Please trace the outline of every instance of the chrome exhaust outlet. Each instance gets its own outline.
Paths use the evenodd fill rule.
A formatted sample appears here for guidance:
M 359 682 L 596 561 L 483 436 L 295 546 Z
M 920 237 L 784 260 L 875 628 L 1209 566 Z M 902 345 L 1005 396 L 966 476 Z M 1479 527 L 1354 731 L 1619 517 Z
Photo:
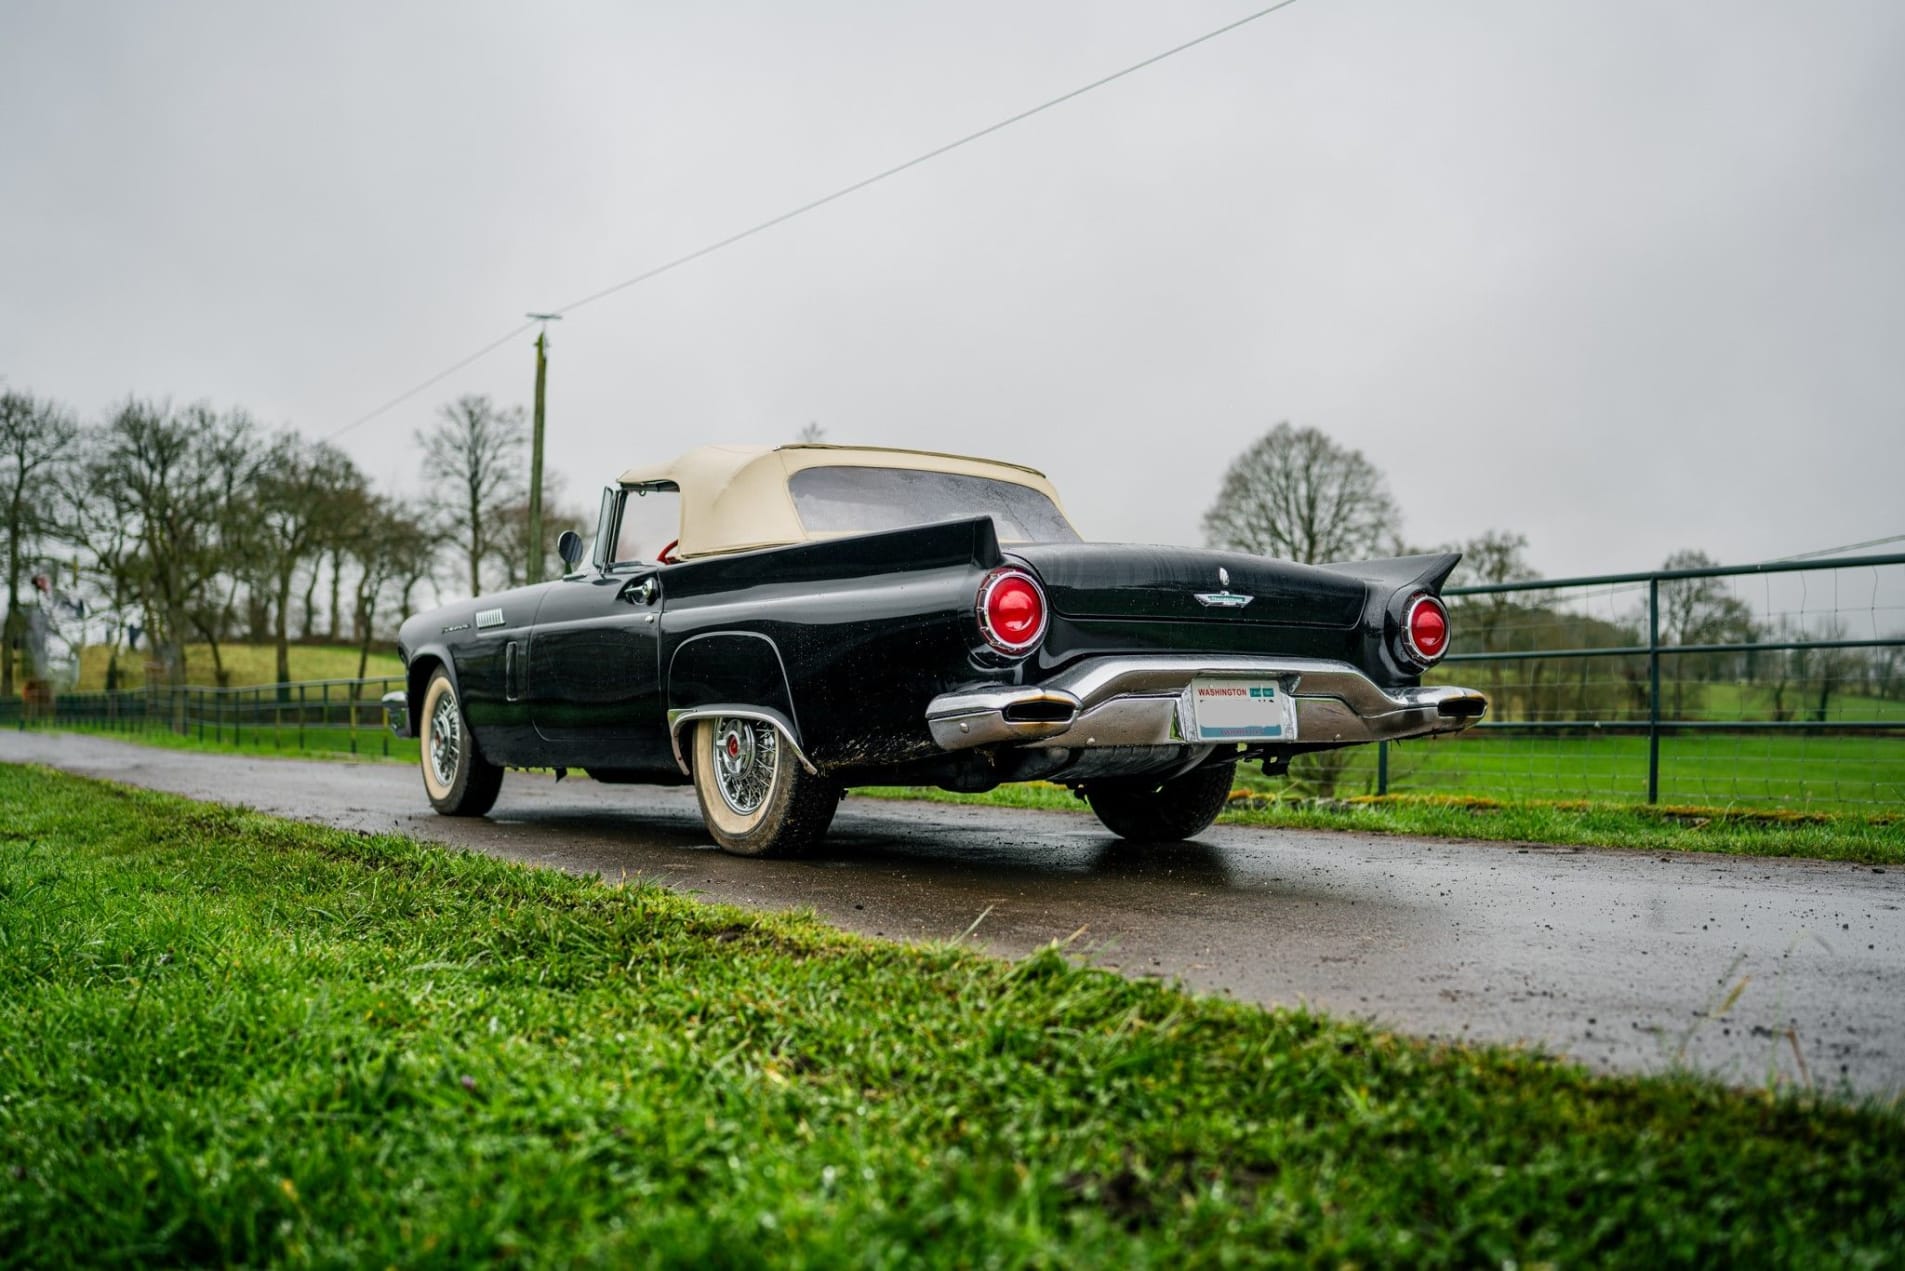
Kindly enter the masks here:
M 1081 700 L 1071 692 L 1033 687 L 984 689 L 968 693 L 945 695 L 935 699 L 926 720 L 933 739 L 942 749 L 953 750 L 988 744 L 1034 741 L 1064 733 L 1073 726 L 1082 708 Z

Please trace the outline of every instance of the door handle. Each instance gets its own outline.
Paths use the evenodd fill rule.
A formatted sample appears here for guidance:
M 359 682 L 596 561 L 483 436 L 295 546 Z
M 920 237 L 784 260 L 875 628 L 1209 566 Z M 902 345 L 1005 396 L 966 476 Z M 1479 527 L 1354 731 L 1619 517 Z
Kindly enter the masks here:
M 659 588 L 655 579 L 651 576 L 631 582 L 624 586 L 620 594 L 620 598 L 632 604 L 643 605 L 650 605 L 656 600 Z

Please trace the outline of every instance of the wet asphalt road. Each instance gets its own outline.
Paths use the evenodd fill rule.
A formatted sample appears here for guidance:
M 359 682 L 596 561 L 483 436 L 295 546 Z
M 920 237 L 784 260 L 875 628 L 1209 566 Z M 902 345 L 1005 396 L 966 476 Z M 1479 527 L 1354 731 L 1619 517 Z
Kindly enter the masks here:
M 728 858 L 706 839 L 689 789 L 596 785 L 511 772 L 491 818 L 471 822 L 434 816 L 409 766 L 208 756 L 75 736 L 2 732 L 0 762 L 27 761 L 336 826 L 403 833 L 536 865 L 663 883 L 710 899 L 769 909 L 808 908 L 844 928 L 894 938 L 945 939 L 968 932 L 986 949 L 1016 957 L 1056 939 L 1125 974 L 1176 977 L 1194 988 L 1267 1004 L 1307 1004 L 1424 1036 L 1529 1043 L 1606 1070 L 1657 1071 L 1679 1061 L 1745 1085 L 1798 1077 L 1875 1094 L 1905 1091 L 1905 870 L 1781 860 L 1218 827 L 1190 846 L 1133 848 L 1109 836 L 1089 815 L 847 799 L 821 857 L 792 863 Z M 1706 1017 L 1743 979 L 1746 986 L 1724 1017 Z

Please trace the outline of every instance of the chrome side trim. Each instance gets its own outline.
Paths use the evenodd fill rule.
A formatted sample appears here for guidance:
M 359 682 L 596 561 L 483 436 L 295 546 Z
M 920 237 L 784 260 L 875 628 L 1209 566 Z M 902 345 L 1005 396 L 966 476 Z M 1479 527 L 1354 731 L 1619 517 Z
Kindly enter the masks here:
M 1093 747 L 1135 745 L 1188 745 L 1178 716 L 1182 694 L 1196 675 L 1228 675 L 1280 680 L 1298 704 L 1297 744 L 1346 744 L 1458 731 L 1471 725 L 1487 707 L 1484 697 L 1473 690 L 1443 686 L 1388 691 L 1349 663 L 1307 658 L 1270 658 L 1236 655 L 1156 655 L 1086 659 L 1040 686 L 990 686 L 940 695 L 929 706 L 925 717 L 936 743 L 948 751 L 1001 743 L 1050 747 Z M 1011 720 L 1006 715 L 1013 707 L 1077 704 L 1073 719 Z
M 385 693 L 380 700 L 385 716 L 385 722 L 395 736 L 399 738 L 408 738 L 413 736 L 410 720 L 407 694 L 402 690 Z
M 681 744 L 681 726 L 705 718 L 729 717 L 749 719 L 769 724 L 777 730 L 785 743 L 810 775 L 819 775 L 818 770 L 798 744 L 789 721 L 777 711 L 749 705 L 734 704 L 706 706 L 688 709 L 669 709 L 668 723 L 674 757 L 684 777 L 692 774 Z

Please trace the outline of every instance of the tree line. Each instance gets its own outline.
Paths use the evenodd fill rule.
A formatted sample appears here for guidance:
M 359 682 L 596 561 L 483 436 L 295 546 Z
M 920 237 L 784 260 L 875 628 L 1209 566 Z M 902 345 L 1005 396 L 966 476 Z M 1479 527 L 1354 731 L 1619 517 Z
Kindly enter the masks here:
M 120 687 L 119 646 L 137 625 L 167 683 L 183 683 L 185 645 L 206 645 L 218 684 L 228 684 L 223 652 L 236 641 L 274 645 L 278 681 L 287 683 L 292 639 L 355 643 L 361 677 L 378 634 L 411 609 L 417 588 L 511 586 L 524 582 L 532 550 L 551 560 L 554 535 L 583 518 L 557 509 L 558 490 L 545 483 L 545 543 L 529 543 L 525 412 L 472 394 L 442 405 L 429 425 L 416 431 L 425 493 L 417 497 L 382 488 L 341 448 L 284 429 L 266 430 L 245 410 L 131 397 L 86 423 L 56 400 L 22 391 L 0 392 L 0 554 L 5 570 L 5 656 L 0 658 L 0 697 L 13 695 L 24 620 L 23 593 L 36 573 L 90 594 L 112 637 L 106 687 Z
M 1539 581 L 1522 534 L 1494 528 L 1462 544 L 1410 547 L 1401 532 L 1402 516 L 1381 471 L 1360 451 L 1339 445 L 1319 430 L 1282 423 L 1267 432 L 1232 462 L 1203 524 L 1209 545 L 1311 563 L 1354 560 L 1415 551 L 1459 550 L 1464 554 L 1449 587 Z M 1743 690 L 1736 708 L 1744 717 L 1825 721 L 1836 693 L 1890 700 L 1905 695 L 1905 646 L 1869 649 L 1739 649 L 1668 656 L 1663 662 L 1662 717 L 1685 718 L 1710 710 L 1710 686 L 1727 683 Z M 1610 656 L 1483 662 L 1479 673 L 1495 719 L 1549 720 L 1646 718 L 1652 679 L 1646 655 Z M 1644 585 L 1626 611 L 1609 617 L 1588 616 L 1558 603 L 1558 593 L 1510 591 L 1451 598 L 1451 618 L 1460 651 L 1509 653 L 1646 646 L 1649 637 Z M 1659 599 L 1659 640 L 1664 646 L 1751 645 L 1840 640 L 1849 636 L 1843 616 L 1827 613 L 1810 622 L 1791 614 L 1757 614 L 1719 577 L 1662 581 Z M 1668 554 L 1660 568 L 1667 571 L 1713 568 L 1717 561 L 1696 549 Z M 1475 667 L 1466 664 L 1440 678 L 1475 677 Z

